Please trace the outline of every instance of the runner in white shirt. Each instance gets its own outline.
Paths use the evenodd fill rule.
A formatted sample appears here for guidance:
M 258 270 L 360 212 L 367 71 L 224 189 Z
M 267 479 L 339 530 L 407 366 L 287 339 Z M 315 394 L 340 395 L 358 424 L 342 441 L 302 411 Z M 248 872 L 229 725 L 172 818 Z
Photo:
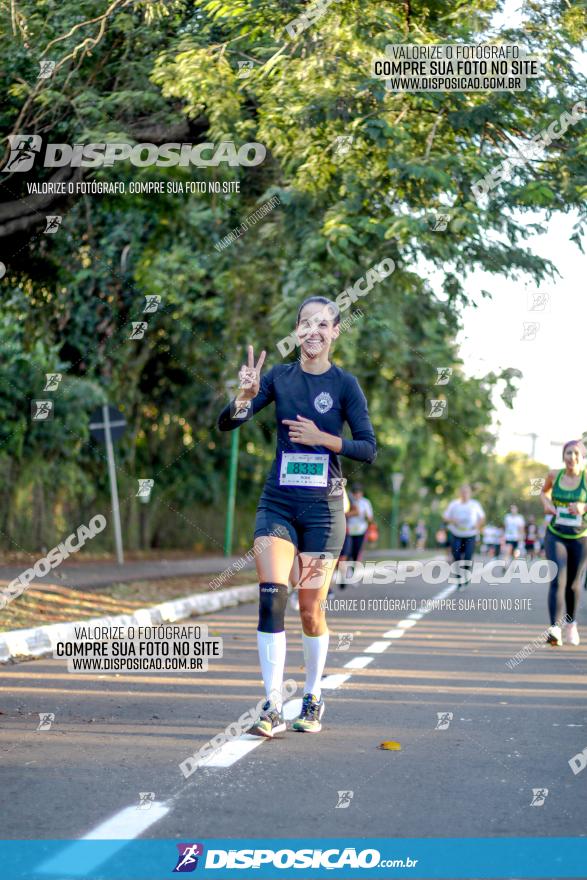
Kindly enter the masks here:
M 344 577 L 351 567 L 351 563 L 357 562 L 360 558 L 368 527 L 373 518 L 373 510 L 370 501 L 364 497 L 362 486 L 355 483 L 350 494 L 350 508 L 347 514 L 347 533 L 339 561 L 348 564 L 340 566 L 341 580 L 339 585 L 342 590 L 345 586 Z
M 517 558 L 520 554 L 519 545 L 523 538 L 524 534 L 525 521 L 523 516 L 518 513 L 518 509 L 516 505 L 511 505 L 509 513 L 504 516 L 504 524 L 506 548 L 506 554 L 507 558 Z
M 460 487 L 459 498 L 452 501 L 445 510 L 443 517 L 451 533 L 451 546 L 454 561 L 466 560 L 472 562 L 476 539 L 485 522 L 485 513 L 479 502 L 473 499 L 470 485 L 466 484 Z

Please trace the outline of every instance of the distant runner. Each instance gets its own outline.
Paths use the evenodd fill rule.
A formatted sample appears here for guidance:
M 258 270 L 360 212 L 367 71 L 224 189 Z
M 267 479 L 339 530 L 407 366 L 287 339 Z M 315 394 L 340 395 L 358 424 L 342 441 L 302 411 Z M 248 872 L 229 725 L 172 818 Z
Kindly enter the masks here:
M 518 558 L 520 554 L 520 545 L 524 536 L 525 521 L 523 516 L 519 513 L 516 505 L 512 504 L 509 511 L 504 518 L 505 544 L 507 559 L 514 558 Z
M 453 559 L 457 561 L 464 560 L 468 562 L 472 561 L 476 543 L 479 533 L 485 522 L 485 513 L 479 502 L 473 499 L 470 485 L 465 484 L 460 487 L 459 498 L 452 501 L 445 510 L 443 517 L 451 533 L 451 547 Z
M 545 514 L 553 516 L 546 529 L 545 542 L 546 558 L 556 563 L 557 571 L 551 582 L 548 600 L 550 623 L 547 639 L 548 644 L 560 647 L 563 643 L 563 635 L 560 624 L 564 603 L 566 607 L 567 621 L 564 626 L 564 635 L 566 643 L 576 646 L 580 644 L 576 615 L 581 593 L 587 560 L 587 489 L 585 469 L 585 447 L 581 440 L 571 440 L 563 448 L 564 469 L 550 471 L 547 476 L 541 494 Z

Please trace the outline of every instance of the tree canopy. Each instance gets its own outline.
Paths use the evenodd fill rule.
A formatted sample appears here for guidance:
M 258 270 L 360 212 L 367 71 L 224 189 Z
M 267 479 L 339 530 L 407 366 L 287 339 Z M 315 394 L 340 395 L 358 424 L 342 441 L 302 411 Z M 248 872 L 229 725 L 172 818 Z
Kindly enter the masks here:
M 478 379 L 467 376 L 455 342 L 466 297 L 464 278 L 477 268 L 499 277 L 553 278 L 557 268 L 529 249 L 529 240 L 542 224 L 526 221 L 530 213 L 577 212 L 576 242 L 580 245 L 586 213 L 586 126 L 582 121 L 514 171 L 484 202 L 474 200 L 470 186 L 585 96 L 585 80 L 575 69 L 573 54 L 585 38 L 584 9 L 562 2 L 526 3 L 519 27 L 494 29 L 491 21 L 501 4 L 480 0 L 469 3 L 338 0 L 311 26 L 291 39 L 285 27 L 308 6 L 291 0 L 167 0 L 22 0 L 0 3 L 4 135 L 35 134 L 52 143 L 263 144 L 268 154 L 259 166 L 138 167 L 126 161 L 96 168 L 66 167 L 2 173 L 0 224 L 2 255 L 0 454 L 3 499 L 0 541 L 6 549 L 41 547 L 78 523 L 86 511 L 108 506 L 103 449 L 89 441 L 88 418 L 95 405 L 107 401 L 124 410 L 129 428 L 117 451 L 126 537 L 130 545 L 220 548 L 229 440 L 215 431 L 215 420 L 249 343 L 268 350 L 268 366 L 281 359 L 276 343 L 291 331 L 298 303 L 309 294 L 335 296 L 384 259 L 394 260 L 395 271 L 356 304 L 362 312 L 336 343 L 335 361 L 356 374 L 368 398 L 380 451 L 376 463 L 362 475 L 386 518 L 392 471 L 403 470 L 407 498 L 425 487 L 429 498 L 446 496 L 493 447 L 492 414 L 497 395 L 513 406 L 516 367 Z M 392 92 L 371 75 L 371 63 L 391 43 L 470 43 L 491 40 L 520 44 L 543 59 L 543 77 L 529 80 L 525 92 Z M 267 410 L 243 433 L 239 469 L 239 542 L 250 543 L 250 519 L 273 448 L 272 412 Z M 127 182 L 125 194 L 30 194 L 30 183 L 92 181 Z M 46 372 L 63 373 L 51 422 L 31 423 L 30 400 L 52 394 L 43 391 Z M 277 206 L 226 246 L 218 244 L 273 196 Z M 137 478 L 155 479 L 152 501 L 143 507 L 136 499 Z M 129 192 L 130 182 L 164 182 L 162 194 Z M 447 400 L 446 418 L 427 418 L 430 398 Z M 45 233 L 46 215 L 63 216 L 57 233 Z M 148 323 L 143 339 L 129 339 L 133 321 Z M 436 385 L 439 367 L 453 369 L 447 385 Z M 146 297 L 161 297 L 156 313 L 144 313 Z M 185 192 L 188 181 L 205 181 L 207 192 Z M 39 79 L 39 64 L 54 61 L 52 75 Z

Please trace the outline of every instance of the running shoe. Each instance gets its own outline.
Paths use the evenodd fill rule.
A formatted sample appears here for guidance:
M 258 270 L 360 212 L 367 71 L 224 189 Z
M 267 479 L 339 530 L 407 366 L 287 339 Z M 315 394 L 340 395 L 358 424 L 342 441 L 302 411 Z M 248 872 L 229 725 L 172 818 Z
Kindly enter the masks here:
M 260 716 L 246 733 L 256 736 L 271 737 L 286 730 L 286 723 L 282 712 L 277 710 L 270 701 L 266 701 L 261 710 Z
M 580 643 L 580 638 L 578 632 L 576 621 L 572 621 L 564 625 L 564 639 L 565 643 L 575 646 L 578 646 Z
M 562 635 L 560 626 L 556 625 L 553 625 L 548 628 L 546 642 L 554 646 L 562 646 Z
M 317 700 L 313 694 L 307 693 L 303 698 L 300 716 L 292 723 L 292 729 L 298 731 L 316 733 L 321 731 L 321 719 L 324 713 L 325 706 L 323 699 Z

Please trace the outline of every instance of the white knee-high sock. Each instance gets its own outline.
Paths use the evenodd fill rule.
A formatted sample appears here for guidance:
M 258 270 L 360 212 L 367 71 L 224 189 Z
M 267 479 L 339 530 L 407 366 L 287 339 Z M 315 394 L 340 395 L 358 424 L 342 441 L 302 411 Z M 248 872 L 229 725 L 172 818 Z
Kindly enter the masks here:
M 320 684 L 326 661 L 329 642 L 329 633 L 327 632 L 319 636 L 310 636 L 302 634 L 304 658 L 305 662 L 306 676 L 304 688 L 304 693 L 311 693 L 319 700 L 321 696 L 321 689 Z
M 267 699 L 272 701 L 276 708 L 280 711 L 283 703 L 282 691 L 286 651 L 286 635 L 285 631 L 274 633 L 257 631 L 257 639 L 259 658 Z

